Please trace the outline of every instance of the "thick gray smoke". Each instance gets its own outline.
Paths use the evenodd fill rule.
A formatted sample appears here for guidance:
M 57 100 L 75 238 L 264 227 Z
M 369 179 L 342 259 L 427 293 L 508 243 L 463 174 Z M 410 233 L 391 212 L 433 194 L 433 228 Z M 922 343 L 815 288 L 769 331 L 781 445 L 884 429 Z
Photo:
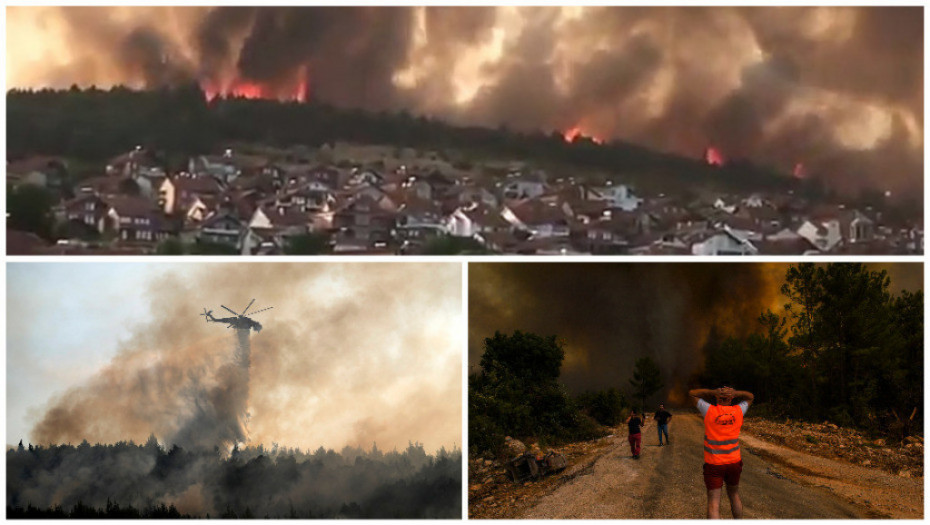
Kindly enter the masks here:
M 372 446 L 404 448 L 410 441 L 419 441 L 431 450 L 461 442 L 460 266 L 444 264 L 199 264 L 166 274 L 144 292 L 150 300 L 154 317 L 142 323 L 111 362 L 86 382 L 52 399 L 28 437 L 36 444 L 143 441 L 153 433 L 162 444 L 226 450 L 236 443 L 309 447 Z M 206 323 L 197 314 L 204 306 L 242 308 L 254 297 L 257 307 L 275 307 L 256 316 L 264 330 L 251 333 L 251 356 L 236 342 L 236 331 L 218 323 Z
M 190 8 L 9 8 L 8 50 L 33 46 L 29 59 L 45 50 L 47 60 L 28 60 L 9 50 L 8 82 L 13 87 L 58 86 L 124 83 L 140 87 L 173 84 L 186 77 L 218 91 L 242 81 L 266 86 L 262 93 L 291 94 L 308 78 L 312 98 L 342 106 L 381 110 L 405 109 L 457 122 L 545 131 L 579 128 L 584 134 L 632 141 L 693 157 L 712 144 L 730 158 L 745 158 L 790 172 L 798 165 L 843 191 L 868 186 L 893 190 L 922 188 L 923 130 L 923 8 L 759 7 L 468 7 L 388 8 L 366 7 Z

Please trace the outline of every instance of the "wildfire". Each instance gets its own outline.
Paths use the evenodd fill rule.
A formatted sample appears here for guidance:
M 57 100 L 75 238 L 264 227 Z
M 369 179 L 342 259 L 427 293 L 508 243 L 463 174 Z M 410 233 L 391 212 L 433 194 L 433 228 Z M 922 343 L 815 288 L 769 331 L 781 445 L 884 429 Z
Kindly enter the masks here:
M 563 132 L 562 133 L 563 137 L 566 142 L 571 143 L 579 138 L 583 139 L 586 138 L 597 144 L 603 144 L 603 139 L 599 137 L 593 136 L 586 136 L 579 125 L 576 125 Z
M 704 160 L 708 165 L 720 167 L 724 165 L 726 162 L 725 158 L 721 152 L 715 147 L 711 146 L 706 149 L 704 155 Z
M 270 100 L 306 102 L 309 84 L 306 67 L 302 67 L 299 71 L 296 81 L 287 86 L 274 86 L 241 78 L 237 78 L 224 86 L 218 86 L 214 83 L 206 80 L 202 82 L 202 88 L 207 99 L 211 100 L 218 97 L 227 98 L 266 99 Z

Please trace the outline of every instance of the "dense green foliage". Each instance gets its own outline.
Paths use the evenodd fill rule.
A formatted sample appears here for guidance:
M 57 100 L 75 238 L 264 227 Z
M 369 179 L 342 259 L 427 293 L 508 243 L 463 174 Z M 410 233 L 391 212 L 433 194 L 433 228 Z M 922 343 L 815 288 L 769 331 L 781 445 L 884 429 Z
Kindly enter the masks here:
M 215 450 L 162 448 L 153 437 L 144 445 L 123 442 L 109 445 L 94 445 L 22 446 L 6 451 L 7 517 L 68 518 L 180 518 L 183 513 L 198 517 L 242 518 L 459 518 L 461 514 L 461 451 L 426 453 L 421 444 L 411 443 L 405 451 L 383 452 L 374 447 L 369 451 L 347 446 L 340 452 L 320 448 L 314 452 L 274 447 L 270 451 L 261 446 L 234 450 L 228 455 Z M 183 494 L 193 491 L 201 496 L 182 504 Z M 175 500 L 181 509 L 166 504 Z
M 7 227 L 13 229 L 34 233 L 46 239 L 52 238 L 54 219 L 52 212 L 52 207 L 55 203 L 55 199 L 52 193 L 41 187 L 27 184 L 15 188 L 7 184 Z
M 550 443 L 592 438 L 603 433 L 601 428 L 590 416 L 583 415 L 558 379 L 564 355 L 562 344 L 553 336 L 546 337 L 518 331 L 509 336 L 498 332 L 483 342 L 485 350 L 481 360 L 481 372 L 469 375 L 469 428 L 470 454 L 499 453 L 506 435 L 522 438 L 531 437 Z
M 577 402 L 582 411 L 591 417 L 600 424 L 606 426 L 615 426 L 623 422 L 628 412 L 629 406 L 623 393 L 613 387 L 608 389 L 586 392 L 578 396 Z
M 283 252 L 287 255 L 318 255 L 331 253 L 332 249 L 327 235 L 318 233 L 310 233 L 301 235 L 289 237 Z
M 430 239 L 425 243 L 422 249 L 422 255 L 484 255 L 489 253 L 477 240 L 470 238 L 457 237 L 448 235 L 441 235 Z
M 758 331 L 744 338 L 711 339 L 707 345 L 705 369 L 702 380 L 707 385 L 732 384 L 756 394 L 756 410 L 775 416 L 832 421 L 838 424 L 863 428 L 879 433 L 902 438 L 922 427 L 923 415 L 923 293 L 905 291 L 893 296 L 889 290 L 890 281 L 885 271 L 871 271 L 862 264 L 836 263 L 821 266 L 805 263 L 789 268 L 781 291 L 788 301 L 785 317 L 767 311 L 759 316 Z
M 7 99 L 7 150 L 9 159 L 38 154 L 59 155 L 75 159 L 99 161 L 139 145 L 178 157 L 222 149 L 235 141 L 282 146 L 301 144 L 313 147 L 336 141 L 389 145 L 440 151 L 451 149 L 471 154 L 534 160 L 542 163 L 574 166 L 613 173 L 620 171 L 640 175 L 643 181 L 672 185 L 692 186 L 697 181 L 737 189 L 784 188 L 797 183 L 788 176 L 740 161 L 723 168 L 709 167 L 700 160 L 661 153 L 623 142 L 612 142 L 602 145 L 581 137 L 568 144 L 559 132 L 516 133 L 505 128 L 455 127 L 438 120 L 412 116 L 407 112 L 391 113 L 341 109 L 320 103 L 287 103 L 262 100 L 228 99 L 207 101 L 200 88 L 194 85 L 138 93 L 125 88 L 54 91 L 9 91 Z

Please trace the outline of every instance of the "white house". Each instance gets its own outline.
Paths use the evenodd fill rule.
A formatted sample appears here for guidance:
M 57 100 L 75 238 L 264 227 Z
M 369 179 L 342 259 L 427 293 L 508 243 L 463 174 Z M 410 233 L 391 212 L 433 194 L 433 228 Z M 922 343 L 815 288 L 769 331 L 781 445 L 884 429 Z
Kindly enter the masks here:
M 835 219 L 824 222 L 814 223 L 809 220 L 804 222 L 797 231 L 798 235 L 806 239 L 820 250 L 824 252 L 829 251 L 836 247 L 842 240 L 840 221 Z
M 611 185 L 592 188 L 588 193 L 588 200 L 605 201 L 610 208 L 617 208 L 626 211 L 634 211 L 643 203 L 643 199 L 636 196 L 630 187 L 621 184 L 615 186 Z
M 725 226 L 721 231 L 707 238 L 702 242 L 695 243 L 691 246 L 693 255 L 708 255 L 712 256 L 723 255 L 758 255 L 758 250 L 749 239 L 742 237 L 735 231 Z

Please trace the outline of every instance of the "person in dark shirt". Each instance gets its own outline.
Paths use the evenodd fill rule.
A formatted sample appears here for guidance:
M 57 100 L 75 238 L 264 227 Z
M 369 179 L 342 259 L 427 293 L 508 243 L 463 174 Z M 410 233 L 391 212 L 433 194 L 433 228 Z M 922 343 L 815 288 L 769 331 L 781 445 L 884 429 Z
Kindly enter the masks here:
M 654 419 L 657 423 L 657 428 L 659 440 L 659 446 L 663 446 L 663 432 L 664 434 L 666 444 L 670 444 L 670 441 L 668 431 L 668 424 L 673 415 L 665 409 L 664 404 L 659 404 L 659 410 L 654 414 Z
M 644 419 L 639 416 L 635 410 L 632 410 L 626 421 L 628 425 L 629 433 L 628 439 L 630 444 L 633 459 L 639 459 L 641 448 L 641 428 L 645 426 Z

